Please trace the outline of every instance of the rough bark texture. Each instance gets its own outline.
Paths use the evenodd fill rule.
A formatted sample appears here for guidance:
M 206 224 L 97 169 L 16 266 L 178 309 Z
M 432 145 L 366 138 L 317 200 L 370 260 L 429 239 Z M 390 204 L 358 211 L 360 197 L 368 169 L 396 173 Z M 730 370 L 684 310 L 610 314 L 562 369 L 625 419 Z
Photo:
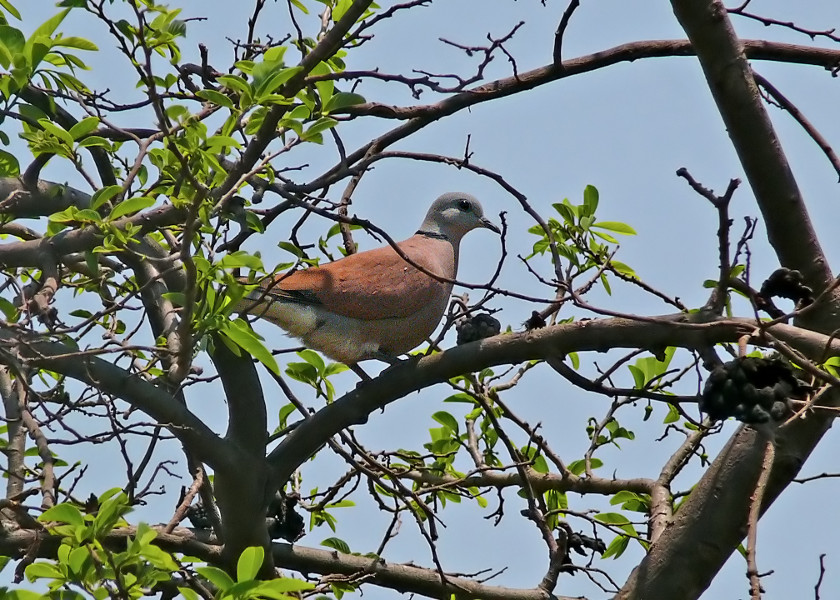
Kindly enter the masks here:
M 673 9 L 694 47 L 711 91 L 762 213 L 770 241 L 782 265 L 802 271 L 810 285 L 820 291 L 832 282 L 831 273 L 810 221 L 803 199 L 758 92 L 742 43 L 737 37 L 722 3 L 712 0 L 672 0 Z M 753 430 L 744 428 L 736 434 L 703 477 L 650 552 L 630 576 L 617 597 L 623 600 L 662 598 L 689 600 L 700 596 L 746 534 L 750 497 L 761 467 L 764 443 Z M 777 439 L 778 448 L 762 510 L 766 509 L 791 481 L 832 423 L 833 415 L 826 411 L 818 411 L 782 430 Z M 807 327 L 828 333 L 838 327 L 836 295 L 832 295 L 807 318 Z M 827 401 L 837 402 L 836 394 Z

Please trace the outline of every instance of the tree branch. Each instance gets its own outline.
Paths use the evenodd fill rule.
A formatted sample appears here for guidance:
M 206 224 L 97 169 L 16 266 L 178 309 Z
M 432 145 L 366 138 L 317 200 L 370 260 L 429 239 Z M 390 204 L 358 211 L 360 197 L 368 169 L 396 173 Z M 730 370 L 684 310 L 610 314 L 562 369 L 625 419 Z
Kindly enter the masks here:
M 6 327 L 0 327 L 0 363 L 9 364 L 16 360 L 30 367 L 48 369 L 95 387 L 105 393 L 118 397 L 147 414 L 166 427 L 188 448 L 214 468 L 234 468 L 238 457 L 229 444 L 214 433 L 193 413 L 176 401 L 171 394 L 136 375 L 128 372 L 100 358 L 79 352 L 74 348 L 58 341 L 52 341 L 21 331 Z
M 783 266 L 801 271 L 810 285 L 819 292 L 828 287 L 833 277 L 812 226 L 805 204 L 755 83 L 743 44 L 735 34 L 723 3 L 718 0 L 695 1 L 671 0 L 674 12 L 696 51 L 709 87 L 764 218 L 769 240 Z
M 350 425 L 366 422 L 369 414 L 410 393 L 461 374 L 503 364 L 510 364 L 582 351 L 604 351 L 614 348 L 641 348 L 657 351 L 665 347 L 706 348 L 720 342 L 733 342 L 745 335 L 759 334 L 754 321 L 746 319 L 719 319 L 704 323 L 691 323 L 688 315 L 680 314 L 660 317 L 648 317 L 638 320 L 619 318 L 584 321 L 553 326 L 525 333 L 500 335 L 400 364 L 387 370 L 375 379 L 360 386 L 321 410 L 296 428 L 270 453 L 269 458 L 277 487 L 283 485 L 298 466 L 302 464 L 329 438 Z M 810 356 L 827 356 L 840 353 L 840 340 L 787 325 L 777 324 L 769 329 L 773 335 Z M 760 345 L 764 343 L 759 337 L 752 342 Z

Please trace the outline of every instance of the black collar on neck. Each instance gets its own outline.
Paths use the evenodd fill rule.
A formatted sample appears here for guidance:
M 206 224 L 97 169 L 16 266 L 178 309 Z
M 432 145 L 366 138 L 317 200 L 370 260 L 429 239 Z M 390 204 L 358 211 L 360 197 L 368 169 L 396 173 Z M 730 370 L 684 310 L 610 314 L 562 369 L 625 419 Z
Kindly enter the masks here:
M 446 235 L 442 233 L 422 230 L 418 230 L 415 235 L 420 235 L 426 237 L 437 239 L 441 239 L 446 240 L 448 239 Z

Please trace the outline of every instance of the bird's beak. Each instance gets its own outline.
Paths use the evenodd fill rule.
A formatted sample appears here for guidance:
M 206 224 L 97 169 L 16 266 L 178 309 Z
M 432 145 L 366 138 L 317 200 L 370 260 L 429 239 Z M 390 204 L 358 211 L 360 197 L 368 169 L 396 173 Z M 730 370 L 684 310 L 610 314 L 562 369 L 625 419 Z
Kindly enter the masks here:
M 491 230 L 498 234 L 502 232 L 496 225 L 486 218 L 481 218 L 481 224 L 483 227 Z

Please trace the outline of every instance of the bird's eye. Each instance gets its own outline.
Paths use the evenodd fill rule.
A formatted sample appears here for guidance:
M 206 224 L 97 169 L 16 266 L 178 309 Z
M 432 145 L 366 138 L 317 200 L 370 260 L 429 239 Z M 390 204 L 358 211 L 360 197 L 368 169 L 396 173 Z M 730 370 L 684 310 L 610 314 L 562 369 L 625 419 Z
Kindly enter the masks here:
M 465 212 L 470 210 L 471 208 L 471 204 L 469 200 L 465 199 L 461 199 L 458 201 L 458 205 L 459 209 Z

